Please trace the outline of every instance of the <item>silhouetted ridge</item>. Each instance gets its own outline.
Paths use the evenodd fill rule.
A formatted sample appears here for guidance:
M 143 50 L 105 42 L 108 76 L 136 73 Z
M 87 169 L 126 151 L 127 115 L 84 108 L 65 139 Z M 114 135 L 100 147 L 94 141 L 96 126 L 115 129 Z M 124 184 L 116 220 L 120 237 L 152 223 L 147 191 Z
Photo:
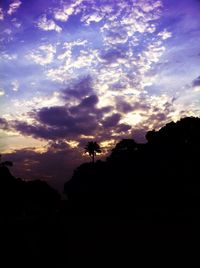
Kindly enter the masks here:
M 50 215 L 55 212 L 55 211 L 59 205 L 60 200 L 60 196 L 57 191 L 50 187 L 46 182 L 38 180 L 34 181 L 24 181 L 19 178 L 15 178 L 10 172 L 7 166 L 11 166 L 9 161 L 5 161 L 7 162 L 0 163 L 0 196 L 2 212 L 2 220 L 9 222 L 22 221 L 27 220 L 30 216 L 32 220 L 35 220 L 45 216 Z
M 146 134 L 146 138 L 149 143 L 159 144 L 164 145 L 164 144 L 173 145 L 183 145 L 187 144 L 191 145 L 194 144 L 195 146 L 200 144 L 200 119 L 195 117 L 187 117 L 182 119 L 176 123 L 173 122 L 169 123 L 158 131 L 150 131 Z
M 191 117 L 182 119 L 176 123 L 172 122 L 157 131 L 149 131 L 146 136 L 148 143 L 140 144 L 131 139 L 123 139 L 113 148 L 109 157 L 104 161 L 94 161 L 95 152 L 100 151 L 99 146 L 92 142 L 88 143 L 87 151 L 90 155 L 92 162 L 82 164 L 75 170 L 72 179 L 63 186 L 69 200 L 60 200 L 60 195 L 45 182 L 37 180 L 28 182 L 14 178 L 8 168 L 13 165 L 8 161 L 0 162 L 0 198 L 1 220 L 12 225 L 7 233 L 2 229 L 5 234 L 5 239 L 2 244 L 11 257 L 6 259 L 6 264 L 13 258 L 17 267 L 37 267 L 64 267 L 87 266 L 89 261 L 94 266 L 102 260 L 102 266 L 109 263 L 111 267 L 115 264 L 119 264 L 118 255 L 122 261 L 122 267 L 127 266 L 124 260 L 134 260 L 137 256 L 140 262 L 145 257 L 149 265 L 151 257 L 154 263 L 160 257 L 162 264 L 169 258 L 168 249 L 173 248 L 174 253 L 177 257 L 177 248 L 181 252 L 177 260 L 188 254 L 187 248 L 199 241 L 200 203 L 199 159 L 200 149 L 200 119 Z
M 117 144 L 106 161 L 97 161 L 94 165 L 88 164 L 83 164 L 75 170 L 72 179 L 65 184 L 65 191 L 72 203 L 80 205 L 87 201 L 87 209 L 94 207 L 94 212 L 97 204 L 101 203 L 101 207 L 109 207 L 109 204 L 114 204 L 111 210 L 116 210 L 120 215 L 120 205 L 122 214 L 125 210 L 128 217 L 132 214 L 131 210 L 135 208 L 144 207 L 150 207 L 169 208 L 175 210 L 178 208 L 185 209 L 188 207 L 199 207 L 200 203 L 200 195 L 195 189 L 200 189 L 199 173 L 200 135 L 200 118 L 189 117 L 182 119 L 176 123 L 172 122 L 157 131 L 150 131 L 146 134 L 147 144 L 139 144 L 131 139 L 124 139 Z

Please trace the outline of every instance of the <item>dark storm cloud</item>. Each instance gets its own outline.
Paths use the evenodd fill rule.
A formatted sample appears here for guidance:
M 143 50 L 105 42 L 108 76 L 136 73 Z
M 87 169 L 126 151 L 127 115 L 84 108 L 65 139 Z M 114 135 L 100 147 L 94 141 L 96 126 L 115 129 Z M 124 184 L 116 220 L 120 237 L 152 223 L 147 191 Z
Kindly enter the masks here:
M 86 97 L 81 101 L 79 105 L 71 107 L 70 109 L 69 107 L 69 111 L 73 114 L 76 114 L 84 112 L 96 112 L 97 114 L 98 110 L 98 109 L 95 108 L 95 106 L 98 102 L 98 97 L 96 95 L 92 95 L 88 97 Z
M 1 118 L 0 119 L 0 129 L 7 130 L 9 129 L 9 126 L 7 121 L 5 120 L 7 119 Z
M 37 119 L 42 123 L 52 126 L 59 126 L 68 125 L 73 123 L 73 117 L 70 116 L 66 108 L 67 107 L 61 106 L 59 107 L 42 108 L 37 114 Z
M 82 99 L 78 105 L 70 106 L 71 107 L 64 106 L 44 107 L 37 111 L 33 112 L 29 114 L 35 119 L 35 122 L 31 125 L 27 123 L 16 120 L 12 122 L 12 127 L 24 135 L 32 136 L 36 138 L 44 139 L 48 140 L 67 139 L 79 139 L 79 135 L 92 135 L 97 133 L 99 128 L 99 123 L 106 113 L 110 112 L 111 108 L 110 106 L 99 108 L 95 107 L 98 102 L 98 97 L 95 95 L 90 95 L 92 96 L 82 98 Z M 114 115 L 116 116 L 106 119 L 111 121 L 113 118 L 113 122 L 105 122 L 105 124 L 114 126 L 119 122 L 118 116 Z
M 80 106 L 80 107 L 84 107 L 88 108 L 93 107 L 98 103 L 98 97 L 96 95 L 92 95 L 90 96 L 85 98 L 81 101 Z
M 75 83 L 73 84 L 68 86 L 63 92 L 63 98 L 68 100 L 70 96 L 78 99 L 80 99 L 84 97 L 93 93 L 92 80 L 90 76 L 88 76 L 79 80 Z
M 116 129 L 115 132 L 117 133 L 126 132 L 131 129 L 131 126 L 126 124 L 119 124 Z
M 53 122 L 53 126 L 51 125 L 52 121 L 51 120 L 52 110 L 47 110 L 47 112 L 45 116 L 46 123 L 50 123 L 50 125 L 39 124 L 31 125 L 28 124 L 24 122 L 15 121 L 13 127 L 18 131 L 24 135 L 29 135 L 34 137 L 43 139 L 52 140 L 67 138 L 72 138 L 73 136 L 77 138 L 77 136 L 82 134 L 87 135 L 91 134 L 96 131 L 96 130 L 98 126 L 98 122 L 96 119 L 96 117 L 88 114 L 81 115 L 74 117 L 69 116 L 68 118 L 59 118 L 57 123 Z
M 95 132 L 98 127 L 98 120 L 102 118 L 103 114 L 109 112 L 112 107 L 104 107 L 100 109 L 96 108 L 96 105 L 99 101 L 97 96 L 93 92 L 92 83 L 92 79 L 88 76 L 71 85 L 63 91 L 62 99 L 69 101 L 69 98 L 75 98 L 80 101 L 78 105 L 60 106 L 48 107 L 44 107 L 33 114 L 37 124 L 30 126 L 24 123 L 18 122 L 16 125 L 16 129 L 22 133 L 26 135 L 32 135 L 35 137 L 46 139 L 69 138 L 73 135 L 76 139 L 78 135 L 85 134 L 89 135 Z
M 65 137 L 67 132 L 67 128 L 62 128 L 64 127 L 57 128 L 49 127 L 42 125 L 30 125 L 25 122 L 18 121 L 14 121 L 13 124 L 13 128 L 17 131 L 26 136 L 32 136 L 35 138 L 45 139 L 49 140 L 53 139 L 63 138 Z
M 167 118 L 168 115 L 164 113 L 160 113 L 160 112 L 156 114 L 152 114 L 149 119 L 150 121 L 151 122 L 155 122 L 153 121 L 158 122 L 162 122 L 168 119 Z
M 140 111 L 138 110 L 146 111 L 150 109 L 151 108 L 149 104 L 145 103 L 145 101 L 141 99 L 141 101 L 139 102 L 135 102 L 132 106 L 132 111 L 138 111 L 136 110 Z
M 98 110 L 100 115 L 102 116 L 102 115 L 110 112 L 114 109 L 113 108 L 112 106 L 106 106 L 104 107 L 103 107 L 99 109 Z
M 200 76 L 198 77 L 194 80 L 192 84 L 194 88 L 195 87 L 200 86 Z
M 132 111 L 132 108 L 131 104 L 127 103 L 129 102 L 121 101 L 119 100 L 117 104 L 117 110 L 124 113 L 128 113 L 128 112 Z
M 56 140 L 58 141 L 53 142 L 55 141 L 50 141 L 48 144 L 48 150 L 51 151 L 56 152 L 60 151 L 67 150 L 71 149 L 69 145 L 65 142 L 61 140 Z
M 135 102 L 132 104 L 129 103 L 120 99 L 117 100 L 117 110 L 124 113 L 128 113 L 132 111 L 138 111 L 136 110 L 141 111 L 139 110 L 144 111 L 146 111 L 150 109 L 151 108 L 150 106 L 145 99 L 141 98 L 140 100 Z
M 114 114 L 110 116 L 105 118 L 105 119 L 102 123 L 105 128 L 114 127 L 116 126 L 121 118 L 121 115 L 117 113 L 115 114 Z

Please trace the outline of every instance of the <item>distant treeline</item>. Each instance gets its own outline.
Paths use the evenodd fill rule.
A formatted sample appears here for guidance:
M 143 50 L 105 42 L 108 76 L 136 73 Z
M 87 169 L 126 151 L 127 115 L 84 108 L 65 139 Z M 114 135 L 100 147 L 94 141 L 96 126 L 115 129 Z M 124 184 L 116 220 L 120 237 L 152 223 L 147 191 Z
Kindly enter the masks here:
M 175 211 L 188 210 L 192 213 L 192 208 L 196 208 L 200 207 L 200 170 L 199 166 L 200 144 L 200 118 L 188 117 L 182 119 L 176 123 L 172 122 L 157 131 L 150 131 L 146 133 L 147 144 L 141 144 L 137 143 L 132 139 L 123 139 L 113 148 L 109 157 L 104 161 L 99 160 L 95 163 L 87 163 L 83 164 L 76 169 L 71 180 L 64 185 L 65 192 L 71 202 L 71 206 L 75 206 L 81 210 L 88 210 L 94 214 L 99 213 L 98 208 L 102 211 L 111 210 L 106 214 L 113 215 L 111 214 L 133 217 L 134 208 L 155 208 L 156 215 L 165 212 L 169 209 Z M 192 216 L 198 217 L 198 213 Z
M 113 148 L 109 157 L 104 161 L 95 161 L 92 153 L 92 162 L 80 165 L 74 172 L 72 179 L 63 186 L 68 199 L 62 201 L 59 194 L 44 181 L 32 181 L 26 182 L 11 175 L 9 168 L 13 163 L 6 161 L 0 163 L 0 199 L 1 223 L 7 223 L 1 226 L 1 243 L 3 247 L 2 256 L 8 254 L 5 267 L 11 267 L 13 259 L 16 267 L 79 267 L 90 264 L 95 268 L 101 263 L 103 268 L 107 263 L 111 267 L 121 264 L 122 267 L 135 266 L 136 258 L 140 263 L 145 262 L 159 264 L 159 267 L 171 267 L 175 257 L 180 265 L 180 259 L 184 260 L 190 250 L 194 256 L 195 250 L 199 257 L 198 244 L 200 235 L 199 231 L 200 217 L 200 177 L 199 173 L 200 137 L 200 118 L 189 117 L 182 119 L 176 123 L 171 122 L 158 131 L 151 131 L 146 134 L 147 144 L 139 144 L 131 139 L 123 139 Z M 190 265 L 193 258 L 188 257 Z M 169 249 L 174 254 L 169 255 Z M 136 267 L 146 267 L 146 264 Z M 165 266 L 168 260 L 169 265 Z M 195 249 L 191 249 L 194 244 Z
M 64 185 L 64 191 L 68 199 L 66 202 L 61 201 L 60 195 L 45 182 L 41 181 L 32 181 L 26 182 L 18 178 L 13 177 L 8 168 L 13 164 L 10 161 L 0 162 L 0 190 L 2 213 L 4 221 L 30 219 L 53 216 L 55 218 L 62 208 L 64 202 L 68 210 L 65 214 L 75 211 L 91 214 L 98 216 L 103 215 L 126 217 L 133 217 L 133 210 L 139 208 L 158 209 L 158 215 L 169 210 L 189 210 L 192 214 L 193 209 L 200 208 L 200 180 L 199 176 L 200 134 L 200 118 L 190 117 L 186 117 L 175 123 L 173 122 L 169 123 L 158 131 L 149 131 L 146 135 L 147 142 L 144 144 L 140 144 L 131 139 L 123 139 L 113 148 L 109 157 L 104 161 L 89 162 L 81 165 L 75 170 L 71 180 Z M 198 218 L 197 213 L 194 217 Z
M 47 217 L 56 211 L 57 208 L 60 201 L 60 196 L 57 191 L 52 188 L 45 182 L 40 180 L 30 181 L 24 181 L 20 178 L 16 178 L 10 173 L 9 166 L 12 166 L 12 162 L 6 161 L 0 163 L 0 193 L 1 223 L 13 223 L 22 221 L 26 220 L 31 222 L 36 219 L 41 218 Z

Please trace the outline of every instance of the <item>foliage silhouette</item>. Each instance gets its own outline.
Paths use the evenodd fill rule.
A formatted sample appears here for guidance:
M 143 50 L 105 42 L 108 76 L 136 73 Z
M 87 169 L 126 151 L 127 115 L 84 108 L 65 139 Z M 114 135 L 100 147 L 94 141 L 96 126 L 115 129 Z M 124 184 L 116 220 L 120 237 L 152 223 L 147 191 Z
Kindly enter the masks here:
M 20 178 L 16 178 L 9 172 L 8 166 L 12 166 L 10 161 L 0 162 L 0 196 L 2 212 L 2 220 L 9 223 L 10 222 L 27 221 L 29 218 L 33 221 L 41 220 L 42 217 L 49 217 L 56 209 L 60 201 L 60 196 L 57 191 L 50 187 L 46 182 L 38 180 L 32 181 L 24 181 Z
M 200 207 L 199 156 L 200 150 L 200 118 L 189 117 L 182 119 L 176 123 L 172 122 L 157 131 L 149 131 L 146 136 L 147 140 L 146 144 L 139 144 L 131 139 L 125 139 L 119 142 L 105 161 L 94 161 L 80 165 L 74 172 L 71 180 L 65 183 L 64 190 L 68 197 L 67 201 L 61 200 L 57 192 L 46 183 L 41 181 L 26 182 L 20 179 L 16 179 L 9 171 L 10 161 L 0 162 L 0 191 L 1 219 L 3 215 L 5 224 L 12 223 L 12 227 L 6 235 L 6 240 L 10 236 L 8 251 L 14 257 L 16 263 L 22 267 L 21 259 L 28 258 L 24 263 L 25 268 L 29 262 L 31 267 L 40 266 L 66 267 L 66 263 L 73 267 L 101 260 L 106 263 L 101 249 L 106 249 L 112 266 L 114 261 L 118 262 L 117 255 L 121 256 L 123 266 L 124 260 L 128 260 L 128 251 L 132 261 L 134 252 L 141 248 L 139 259 L 141 260 L 144 255 L 150 257 L 156 252 L 156 260 L 160 254 L 162 259 L 168 258 L 168 248 L 174 247 L 174 253 L 180 248 L 182 258 L 183 253 L 182 249 L 199 241 Z M 194 230 L 194 237 L 190 238 L 191 230 Z M 157 248 L 153 247 L 152 240 L 157 244 Z M 164 246 L 166 250 L 166 257 L 163 256 Z M 20 230 L 20 225 L 14 223 L 24 223 Z M 35 223 L 32 225 L 37 227 L 29 227 L 29 223 Z M 9 249 L 14 243 L 13 252 Z M 127 244 L 131 240 L 132 248 Z M 148 250 L 144 250 L 144 243 Z M 30 261 L 37 261 L 31 265 Z M 20 262 L 16 262 L 20 256 Z M 63 240 L 65 245 L 61 246 Z
M 94 162 L 94 160 L 96 153 L 101 153 L 101 149 L 99 145 L 95 140 L 95 142 L 91 141 L 89 142 L 88 142 L 85 148 L 85 152 L 86 154 L 87 152 L 92 159 L 93 164 Z
M 117 161 L 123 161 L 123 162 L 130 158 L 134 156 L 136 151 L 138 150 L 138 146 L 136 142 L 132 139 L 124 139 L 117 143 L 114 149 L 113 148 L 110 157 L 108 157 L 108 160 Z
M 6 161 L 2 162 L 1 160 L 2 156 L 0 154 L 0 167 L 9 166 L 13 166 L 13 163 L 10 161 Z
M 99 212 L 97 208 L 99 204 L 104 213 L 108 212 L 110 204 L 112 207 L 112 214 L 116 208 L 116 215 L 131 217 L 138 217 L 131 211 L 140 208 L 148 208 L 148 215 L 163 215 L 168 211 L 168 220 L 172 219 L 173 213 L 179 213 L 177 209 L 184 210 L 190 209 L 191 212 L 194 207 L 200 207 L 200 196 L 195 189 L 200 189 L 200 183 L 198 178 L 199 170 L 199 166 L 198 162 L 200 150 L 200 118 L 191 117 L 182 119 L 176 123 L 172 122 L 157 131 L 150 131 L 146 134 L 147 144 L 139 144 L 130 139 L 124 139 L 117 144 L 106 161 L 97 162 L 93 165 L 88 163 L 82 165 L 75 170 L 72 179 L 64 185 L 65 192 L 68 196 L 73 207 L 76 204 L 90 214 L 90 207 L 97 216 Z M 154 214 L 154 208 L 158 208 L 158 212 Z M 87 207 L 83 204 L 87 201 Z M 177 219 L 181 219 L 180 214 Z M 183 218 L 186 214 L 182 213 Z

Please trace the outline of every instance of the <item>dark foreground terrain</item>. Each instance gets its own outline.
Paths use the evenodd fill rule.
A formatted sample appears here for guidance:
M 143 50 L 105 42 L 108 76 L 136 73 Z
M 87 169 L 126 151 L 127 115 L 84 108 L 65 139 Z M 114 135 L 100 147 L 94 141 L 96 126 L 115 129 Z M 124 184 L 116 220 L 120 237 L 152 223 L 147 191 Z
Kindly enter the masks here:
M 25 182 L 12 176 L 9 170 L 10 162 L 1 162 L 0 166 L 1 224 L 1 267 L 105 267 L 147 267 L 151 266 L 166 267 L 199 267 L 200 211 L 200 177 L 199 173 L 200 137 L 200 118 L 185 118 L 175 123 L 170 123 L 158 131 L 147 132 L 147 144 L 139 144 L 130 139 L 123 140 L 118 143 L 106 161 L 98 161 L 94 163 L 85 163 L 76 169 L 71 180 L 65 184 L 64 190 L 69 200 L 62 200 L 57 192 L 44 182 L 40 181 Z

